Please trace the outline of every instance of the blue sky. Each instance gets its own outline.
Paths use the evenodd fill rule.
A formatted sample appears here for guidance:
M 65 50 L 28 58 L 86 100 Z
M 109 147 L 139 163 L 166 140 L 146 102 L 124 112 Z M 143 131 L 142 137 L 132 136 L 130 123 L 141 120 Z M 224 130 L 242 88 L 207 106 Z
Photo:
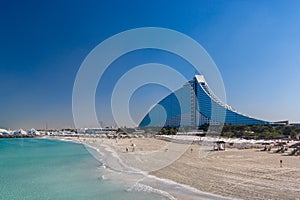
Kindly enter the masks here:
M 0 110 L 0 126 L 8 128 L 43 128 L 47 122 L 49 128 L 73 127 L 72 110 L 72 89 L 76 74 L 83 60 L 94 47 L 107 38 L 122 31 L 134 28 L 151 26 L 168 28 L 176 30 L 188 35 L 197 41 L 206 49 L 217 65 L 224 81 L 228 103 L 240 111 L 247 114 L 268 120 L 279 120 L 288 119 L 293 122 L 300 122 L 300 78 L 300 3 L 296 1 L 226 1 L 77 1 L 0 1 L 0 73 L 1 77 L 0 90 L 1 97 Z M 130 63 L 142 63 L 149 61 L 150 54 L 146 59 L 137 52 L 131 55 L 123 62 Z M 104 93 L 98 90 L 97 103 L 99 115 L 101 115 L 101 101 L 106 98 Z M 156 52 L 152 58 L 157 61 L 162 58 L 165 63 L 168 57 L 162 53 L 161 57 Z M 171 58 L 171 65 L 178 58 Z M 122 62 L 121 58 L 115 62 Z

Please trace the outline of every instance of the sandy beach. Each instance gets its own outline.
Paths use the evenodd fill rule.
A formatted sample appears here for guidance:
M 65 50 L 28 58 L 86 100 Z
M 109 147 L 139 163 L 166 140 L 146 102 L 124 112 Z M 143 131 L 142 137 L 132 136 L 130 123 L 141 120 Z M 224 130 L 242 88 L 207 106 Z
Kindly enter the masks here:
M 199 158 L 196 152 L 199 147 L 191 146 L 196 150 L 195 153 L 186 152 L 181 158 L 171 165 L 163 169 L 153 172 L 153 175 L 173 180 L 177 182 L 190 185 L 200 190 L 233 198 L 248 199 L 300 199 L 300 161 L 299 157 L 283 156 L 277 154 L 251 149 L 244 150 L 232 149 L 216 152 L 212 152 L 205 158 Z M 283 160 L 283 168 L 280 167 L 280 160 Z
M 80 141 L 93 147 L 99 149 L 103 154 L 103 147 L 112 154 L 106 158 L 113 156 L 116 157 L 126 166 L 132 167 L 134 169 L 141 169 L 149 177 L 157 177 L 163 180 L 170 180 L 169 185 L 159 184 L 150 179 L 146 180 L 145 178 L 139 182 L 150 186 L 156 189 L 166 191 L 171 195 L 171 199 L 220 199 L 223 197 L 238 199 L 300 199 L 300 156 L 285 156 L 271 152 L 265 151 L 260 151 L 260 149 L 245 149 L 241 150 L 234 148 L 228 148 L 224 151 L 210 151 L 205 157 L 199 156 L 200 145 L 195 144 L 191 145 L 183 145 L 186 150 L 179 158 L 169 165 L 161 168 L 154 161 L 155 155 L 161 156 L 165 154 L 169 156 L 163 156 L 162 160 L 166 160 L 167 157 L 172 156 L 169 142 L 152 138 L 108 139 L 91 138 L 89 139 L 81 139 Z M 107 163 L 113 163 L 109 167 L 119 170 L 118 166 L 111 161 Z M 280 167 L 280 160 L 284 161 L 282 167 Z M 177 144 L 176 149 L 180 148 L 181 144 Z M 152 166 L 148 165 L 153 162 Z M 178 182 L 180 185 L 175 186 Z

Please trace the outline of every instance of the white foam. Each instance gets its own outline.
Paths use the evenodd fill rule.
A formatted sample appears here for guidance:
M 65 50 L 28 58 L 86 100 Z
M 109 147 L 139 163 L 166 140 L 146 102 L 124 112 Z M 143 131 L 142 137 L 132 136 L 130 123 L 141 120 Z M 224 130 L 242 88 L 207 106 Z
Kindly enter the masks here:
M 126 190 L 128 191 L 131 192 L 129 191 L 145 192 L 158 194 L 167 198 L 171 200 L 175 200 L 177 199 L 170 194 L 169 193 L 162 190 L 156 189 L 152 187 L 136 182 L 133 186 Z

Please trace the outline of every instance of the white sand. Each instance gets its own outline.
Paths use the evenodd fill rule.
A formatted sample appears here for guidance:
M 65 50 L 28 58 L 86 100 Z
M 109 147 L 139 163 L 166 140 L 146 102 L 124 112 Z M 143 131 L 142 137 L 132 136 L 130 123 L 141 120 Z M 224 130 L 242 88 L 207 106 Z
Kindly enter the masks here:
M 226 149 L 226 151 L 210 152 L 206 157 L 202 158 L 199 154 L 200 146 L 196 145 L 189 146 L 186 152 L 170 165 L 152 172 L 157 166 L 144 167 L 140 164 L 144 162 L 148 165 L 151 158 L 140 161 L 153 153 L 161 152 L 159 155 L 170 154 L 170 150 L 166 151 L 170 144 L 168 142 L 151 138 L 139 139 L 134 139 L 118 139 L 117 141 L 113 139 L 90 139 L 83 141 L 96 148 L 103 148 L 105 146 L 110 153 L 120 159 L 123 166 L 118 169 L 117 162 L 112 159 L 113 156 L 106 156 L 111 161 L 105 161 L 118 170 L 123 170 L 129 166 L 150 171 L 150 175 L 165 179 L 163 181 L 159 182 L 154 177 L 153 179 L 145 174 L 149 178 L 147 179 L 140 177 L 139 182 L 150 186 L 157 189 L 166 191 L 177 199 L 218 199 L 224 196 L 232 198 L 247 199 L 300 199 L 300 157 L 290 156 L 284 156 L 269 152 L 262 152 L 257 149 L 237 150 L 239 149 Z M 132 153 L 132 142 L 137 146 Z M 175 182 L 190 186 L 191 188 L 176 184 Z M 166 184 L 165 178 L 174 181 Z M 283 160 L 283 168 L 280 167 L 280 160 Z M 126 147 L 128 147 L 129 152 L 126 152 Z M 216 194 L 221 196 L 212 195 L 211 193 Z M 192 147 L 193 151 L 189 151 Z

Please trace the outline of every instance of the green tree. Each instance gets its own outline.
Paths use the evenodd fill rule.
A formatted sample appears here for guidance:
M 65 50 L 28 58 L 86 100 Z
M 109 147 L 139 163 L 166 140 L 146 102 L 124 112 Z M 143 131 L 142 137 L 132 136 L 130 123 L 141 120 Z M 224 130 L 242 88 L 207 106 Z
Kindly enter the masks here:
M 176 134 L 174 128 L 172 126 L 169 131 L 169 134 L 174 135 Z
M 208 132 L 209 124 L 207 123 L 204 124 L 199 127 L 199 130 L 202 130 L 206 132 L 207 130 Z
M 290 134 L 291 138 L 295 139 L 297 134 L 298 133 L 294 130 L 291 130 Z
M 283 135 L 287 135 L 286 136 L 290 135 L 292 131 L 292 127 L 290 126 L 284 126 L 281 130 Z
M 224 132 L 226 133 L 222 133 L 222 136 L 231 138 L 234 137 L 234 133 L 232 132 Z
M 168 132 L 166 129 L 167 128 L 162 128 L 161 131 L 162 134 L 166 135 Z

